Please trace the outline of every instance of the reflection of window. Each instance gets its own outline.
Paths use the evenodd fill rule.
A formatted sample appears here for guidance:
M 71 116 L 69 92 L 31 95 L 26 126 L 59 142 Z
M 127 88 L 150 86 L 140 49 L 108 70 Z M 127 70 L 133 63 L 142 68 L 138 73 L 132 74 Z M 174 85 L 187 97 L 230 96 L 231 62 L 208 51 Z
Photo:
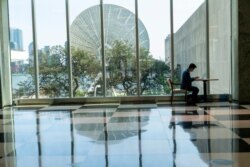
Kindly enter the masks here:
M 69 111 L 59 111 L 55 112 L 47 111 L 43 111 L 39 113 L 41 119 L 40 120 L 38 125 L 40 130 L 39 136 L 40 140 L 41 155 L 42 161 L 43 166 L 47 166 L 51 165 L 51 161 L 46 161 L 46 159 L 43 160 L 43 157 L 54 155 L 63 155 L 68 157 L 70 158 L 64 158 L 63 164 L 71 164 L 72 160 L 71 155 L 74 156 L 73 153 L 73 146 L 71 143 L 75 142 L 74 141 L 71 134 L 72 126 L 71 112 Z M 49 124 L 53 124 L 53 125 L 48 131 L 44 130 Z M 63 166 L 58 164 L 56 165 L 52 165 L 55 166 Z M 63 142 L 63 147 L 62 145 Z
M 17 163 L 13 166 L 21 166 L 23 165 L 22 161 L 18 161 L 25 155 L 31 155 L 35 156 L 32 158 L 34 158 L 32 162 L 35 166 L 39 166 L 39 148 L 38 144 L 39 142 L 38 135 L 36 134 L 40 134 L 36 131 L 38 130 L 37 125 L 38 125 L 37 121 L 39 117 L 37 117 L 37 112 L 29 110 L 24 112 L 20 111 L 14 110 L 13 114 L 14 126 L 13 133 L 9 133 L 15 136 L 13 136 L 15 146 L 14 157 L 18 160 L 14 161 Z M 24 143 L 21 145 L 20 147 L 20 143 Z M 35 162 L 37 162 L 37 165 L 35 165 Z M 31 138 L 32 140 L 34 142 L 31 142 Z M 27 124 L 28 126 L 28 131 L 27 128 Z

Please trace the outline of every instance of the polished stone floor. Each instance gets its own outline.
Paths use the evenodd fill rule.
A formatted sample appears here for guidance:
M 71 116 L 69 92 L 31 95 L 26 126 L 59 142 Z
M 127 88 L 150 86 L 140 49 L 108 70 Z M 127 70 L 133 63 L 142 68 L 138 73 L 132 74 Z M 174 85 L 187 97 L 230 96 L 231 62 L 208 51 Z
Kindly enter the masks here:
M 52 106 L 24 106 L 8 108 L 0 111 L 0 167 L 250 167 L 250 109 L 246 106 L 240 106 L 236 104 L 222 102 L 220 103 L 201 103 L 194 106 L 186 106 L 182 104 L 169 105 L 165 104 L 118 104 L 96 105 Z

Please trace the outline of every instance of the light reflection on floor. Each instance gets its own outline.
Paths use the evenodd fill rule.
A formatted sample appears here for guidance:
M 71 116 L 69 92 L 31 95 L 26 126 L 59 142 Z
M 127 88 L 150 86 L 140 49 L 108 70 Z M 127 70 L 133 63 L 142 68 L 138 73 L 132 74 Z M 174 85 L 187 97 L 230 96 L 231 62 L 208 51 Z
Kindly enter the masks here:
M 220 166 L 241 167 L 249 167 L 250 161 L 250 110 L 238 105 L 223 102 L 220 107 L 220 103 L 210 103 L 194 106 L 174 105 L 176 106 L 151 104 L 141 105 L 93 106 L 53 106 L 33 108 L 33 107 L 15 107 L 2 110 L 0 116 L 0 167 L 25 167 L 29 166 L 36 167 L 124 167 L 208 167 Z

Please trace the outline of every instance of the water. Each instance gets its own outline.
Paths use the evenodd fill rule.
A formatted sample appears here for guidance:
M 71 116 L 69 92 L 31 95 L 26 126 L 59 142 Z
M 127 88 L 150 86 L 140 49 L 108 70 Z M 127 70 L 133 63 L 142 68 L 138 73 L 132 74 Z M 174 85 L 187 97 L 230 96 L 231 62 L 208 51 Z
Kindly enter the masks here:
M 32 76 L 28 74 L 12 74 L 12 88 L 14 89 L 18 89 L 19 87 L 18 83 L 23 82 L 27 80 Z

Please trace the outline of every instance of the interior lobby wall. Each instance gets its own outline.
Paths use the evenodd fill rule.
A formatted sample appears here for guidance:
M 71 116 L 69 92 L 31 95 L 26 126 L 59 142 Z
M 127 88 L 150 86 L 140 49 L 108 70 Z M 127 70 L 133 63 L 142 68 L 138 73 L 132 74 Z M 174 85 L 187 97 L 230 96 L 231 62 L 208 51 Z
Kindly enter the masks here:
M 239 87 L 239 103 L 249 103 L 250 101 L 250 88 L 249 84 L 250 80 L 250 65 L 249 67 L 250 59 L 250 9 L 250 1 L 248 0 L 241 0 L 239 1 L 238 2 L 238 36 L 239 34 L 238 40 L 239 44 L 238 45 L 238 67 L 239 73 L 238 71 Z

